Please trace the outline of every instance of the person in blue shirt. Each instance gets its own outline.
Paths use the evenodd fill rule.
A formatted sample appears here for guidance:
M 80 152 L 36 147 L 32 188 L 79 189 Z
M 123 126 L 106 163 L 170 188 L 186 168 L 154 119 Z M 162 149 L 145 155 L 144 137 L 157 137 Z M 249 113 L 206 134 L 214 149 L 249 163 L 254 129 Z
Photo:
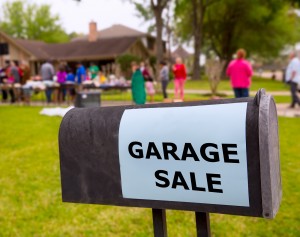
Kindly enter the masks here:
M 67 73 L 67 77 L 66 80 L 67 82 L 71 82 L 75 83 L 75 76 L 70 68 L 67 70 L 68 75 Z
M 82 64 L 81 62 L 78 62 L 76 66 L 77 67 L 76 76 L 77 81 L 76 79 L 76 81 L 79 86 L 79 88 L 78 86 L 79 90 L 82 90 L 82 86 L 81 85 L 84 80 L 85 82 L 86 76 L 86 72 L 85 68 Z
M 70 68 L 68 68 L 67 71 L 66 83 L 69 84 L 71 84 L 68 89 L 68 95 L 70 96 L 70 100 L 73 102 L 75 98 L 76 93 L 74 85 L 75 85 L 75 76 Z

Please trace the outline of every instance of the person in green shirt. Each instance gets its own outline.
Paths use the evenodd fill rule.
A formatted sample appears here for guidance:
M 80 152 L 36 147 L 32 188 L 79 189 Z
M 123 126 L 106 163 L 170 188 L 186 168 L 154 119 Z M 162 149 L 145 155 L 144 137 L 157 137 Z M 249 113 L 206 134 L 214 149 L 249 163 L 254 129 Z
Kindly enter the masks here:
M 144 78 L 136 62 L 132 62 L 131 65 L 133 74 L 132 77 L 131 88 L 132 86 L 132 96 L 134 103 L 138 105 L 141 104 L 145 104 L 146 100 L 146 96 L 145 87 Z
M 91 78 L 92 80 L 96 78 L 98 76 L 99 72 L 99 68 L 96 64 L 95 66 L 95 63 L 91 63 L 91 65 L 89 69 L 89 70 L 91 74 Z

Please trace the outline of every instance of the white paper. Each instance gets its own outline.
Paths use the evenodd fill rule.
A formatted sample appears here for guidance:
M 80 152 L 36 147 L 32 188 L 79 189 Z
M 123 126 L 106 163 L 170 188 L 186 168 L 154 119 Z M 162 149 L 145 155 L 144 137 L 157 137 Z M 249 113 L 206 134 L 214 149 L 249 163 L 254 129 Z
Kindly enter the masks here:
M 247 103 L 234 103 L 231 104 L 162 108 L 131 109 L 125 111 L 121 120 L 119 134 L 119 156 L 121 176 L 123 198 L 154 200 L 186 202 L 195 203 L 228 205 L 249 207 L 246 143 L 246 119 Z M 176 154 L 180 157 L 185 143 L 191 143 L 199 159 L 199 162 L 190 157 L 185 160 L 176 160 L 172 158 L 164 160 L 162 142 L 170 142 L 176 144 L 177 148 Z M 218 147 L 220 162 L 207 162 L 200 155 L 200 146 L 206 143 L 215 143 Z M 237 148 L 231 149 L 237 151 L 238 155 L 230 155 L 230 159 L 237 159 L 239 163 L 225 163 L 223 158 L 222 147 L 223 143 L 228 144 L 236 144 Z M 208 173 L 219 174 L 221 178 L 213 179 L 220 181 L 222 184 L 214 184 L 214 188 L 222 189 L 222 193 L 208 191 L 206 175 Z M 129 152 L 129 144 L 134 141 L 141 142 L 143 151 L 143 158 L 139 159 L 132 157 Z M 170 186 L 166 188 L 162 188 L 155 185 L 162 182 L 155 177 L 156 170 L 164 170 L 168 172 L 168 176 L 162 175 L 168 178 Z M 176 171 L 182 174 L 190 190 L 186 190 L 183 186 L 170 187 L 173 181 L 173 176 Z M 149 159 L 145 158 L 149 142 L 154 142 L 162 158 L 161 160 L 152 155 Z M 191 190 L 190 172 L 196 175 L 197 186 L 206 188 L 205 192 Z M 217 151 L 213 148 L 210 148 L 205 151 L 208 156 L 210 151 Z M 140 147 L 134 145 L 134 149 Z

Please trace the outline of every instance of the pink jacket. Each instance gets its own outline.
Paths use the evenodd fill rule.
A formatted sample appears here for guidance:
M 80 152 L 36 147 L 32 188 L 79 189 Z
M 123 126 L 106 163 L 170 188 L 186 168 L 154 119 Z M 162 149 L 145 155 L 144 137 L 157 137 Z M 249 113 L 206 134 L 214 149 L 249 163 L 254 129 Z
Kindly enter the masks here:
M 243 59 L 237 59 L 231 61 L 227 69 L 226 74 L 230 77 L 231 81 L 231 84 L 233 88 L 249 88 L 251 84 L 251 77 L 253 74 L 253 72 L 251 64 L 247 61 Z

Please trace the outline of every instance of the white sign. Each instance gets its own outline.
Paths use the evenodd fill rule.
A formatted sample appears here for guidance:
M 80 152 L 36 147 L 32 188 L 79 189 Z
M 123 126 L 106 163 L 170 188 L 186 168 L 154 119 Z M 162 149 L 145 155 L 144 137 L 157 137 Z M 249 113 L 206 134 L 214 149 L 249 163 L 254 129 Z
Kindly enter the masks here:
M 231 104 L 162 108 L 130 109 L 125 111 L 121 120 L 119 132 L 119 155 L 123 198 L 184 202 L 241 206 L 249 207 L 246 141 L 246 117 L 247 103 L 234 103 Z

